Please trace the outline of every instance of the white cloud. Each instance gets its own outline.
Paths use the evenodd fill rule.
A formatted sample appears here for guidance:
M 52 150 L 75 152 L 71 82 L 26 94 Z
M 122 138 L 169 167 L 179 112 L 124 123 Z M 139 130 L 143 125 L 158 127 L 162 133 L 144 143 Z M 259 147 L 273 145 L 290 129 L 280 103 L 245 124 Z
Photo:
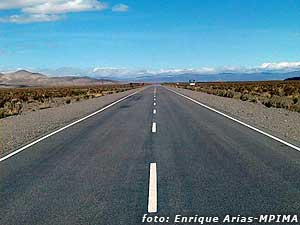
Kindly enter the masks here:
M 37 4 L 43 3 L 47 1 L 44 0 L 1 0 L 0 3 L 0 9 L 13 9 L 22 8 L 27 6 L 31 6 Z
M 106 76 L 110 75 L 117 76 L 129 76 L 158 75 L 169 75 L 192 74 L 203 74 L 207 75 L 207 74 L 230 73 L 247 73 L 247 74 L 263 72 L 272 72 L 276 73 L 285 72 L 296 71 L 300 70 L 300 62 L 280 62 L 278 63 L 264 63 L 260 66 L 248 67 L 234 67 L 230 66 L 216 67 L 210 67 L 188 68 L 169 69 L 147 70 L 132 70 L 124 68 L 97 67 L 91 70 L 91 74 L 101 76 Z
M 112 8 L 112 11 L 117 12 L 126 12 L 130 9 L 129 8 L 127 5 L 123 4 L 116 4 L 118 5 L 114 5 Z
M 73 12 L 92 11 L 98 11 L 106 9 L 108 7 L 107 4 L 103 3 L 98 0 L 0 0 L 0 10 L 16 9 L 20 10 L 23 14 L 13 15 L 9 17 L 4 18 L 0 18 L 0 22 L 13 23 L 22 23 L 43 22 L 56 21 L 62 19 L 63 17 L 57 14 L 64 14 Z
M 46 14 L 57 13 L 76 12 L 80 11 L 95 10 L 100 10 L 105 9 L 107 5 L 97 0 L 0 0 L 0 9 L 20 9 L 25 12 L 32 13 Z
M 270 70 L 278 70 L 295 69 L 300 69 L 300 62 L 279 62 L 277 63 L 263 63 L 260 67 L 261 69 Z
M 11 23 L 22 24 L 38 22 L 48 22 L 61 20 L 64 17 L 62 16 L 56 15 L 38 14 L 24 14 L 20 15 L 14 15 L 4 18 L 0 18 L 0 23 Z
M 126 68 L 122 68 L 108 67 L 97 67 L 93 68 L 92 72 L 95 73 L 105 71 L 121 71 L 126 70 Z
M 103 10 L 107 8 L 107 5 L 96 0 L 56 0 L 54 1 L 47 1 L 43 3 L 39 4 L 37 4 L 27 7 L 23 8 L 22 11 L 26 13 L 37 14 L 35 13 L 42 14 L 57 14 L 73 12 L 90 11 Z
M 125 77 L 136 76 L 134 75 L 138 74 L 138 70 L 134 70 L 123 68 L 105 67 L 97 67 L 92 69 L 87 72 L 93 76 L 98 77 L 112 76 L 119 77 Z

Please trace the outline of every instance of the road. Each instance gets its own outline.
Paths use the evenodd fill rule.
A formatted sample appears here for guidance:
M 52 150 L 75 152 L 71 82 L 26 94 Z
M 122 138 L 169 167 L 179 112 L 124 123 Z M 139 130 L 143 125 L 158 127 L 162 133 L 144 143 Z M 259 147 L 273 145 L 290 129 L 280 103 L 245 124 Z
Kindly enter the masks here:
M 286 214 L 300 214 L 300 152 L 194 103 L 160 86 L 151 86 L 111 107 L 44 140 L 5 160 L 0 163 L 0 224 L 7 225 L 80 224 L 128 225 L 141 224 L 143 215 L 161 215 L 173 218 L 175 214 L 191 216 L 195 215 L 220 216 L 228 214 L 235 215 Z

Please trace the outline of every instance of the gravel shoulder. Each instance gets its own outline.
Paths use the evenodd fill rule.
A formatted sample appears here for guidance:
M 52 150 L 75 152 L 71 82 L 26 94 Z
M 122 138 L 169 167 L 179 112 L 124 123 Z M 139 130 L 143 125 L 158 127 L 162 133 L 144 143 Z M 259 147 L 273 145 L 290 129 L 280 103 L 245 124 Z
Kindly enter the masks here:
M 192 98 L 200 102 L 218 110 L 227 114 L 235 118 L 254 126 L 296 145 L 300 147 L 300 113 L 296 112 L 289 111 L 284 109 L 272 108 L 268 108 L 262 105 L 256 103 L 246 102 L 235 99 L 216 96 L 201 92 L 198 92 L 180 88 L 167 87 Z
M 4 155 L 24 145 L 33 141 L 42 136 L 68 124 L 91 113 L 96 111 L 113 102 L 140 89 L 134 89 L 127 91 L 118 93 L 74 103 L 68 105 L 64 105 L 54 108 L 50 108 L 32 112 L 28 112 L 17 116 L 8 117 L 0 120 L 0 155 Z

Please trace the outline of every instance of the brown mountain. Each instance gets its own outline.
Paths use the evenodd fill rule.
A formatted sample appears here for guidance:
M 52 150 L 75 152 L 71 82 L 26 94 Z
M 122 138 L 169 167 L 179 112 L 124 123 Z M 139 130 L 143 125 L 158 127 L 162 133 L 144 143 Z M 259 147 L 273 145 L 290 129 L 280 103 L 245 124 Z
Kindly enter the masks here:
M 49 77 L 45 75 L 39 73 L 35 73 L 24 70 L 20 70 L 18 71 L 9 73 L 1 74 L 0 72 L 0 87 L 39 87 L 62 86 L 86 86 L 93 85 L 110 84 L 117 83 L 116 81 L 108 80 L 100 80 L 88 77 L 78 77 L 74 76 L 60 77 Z

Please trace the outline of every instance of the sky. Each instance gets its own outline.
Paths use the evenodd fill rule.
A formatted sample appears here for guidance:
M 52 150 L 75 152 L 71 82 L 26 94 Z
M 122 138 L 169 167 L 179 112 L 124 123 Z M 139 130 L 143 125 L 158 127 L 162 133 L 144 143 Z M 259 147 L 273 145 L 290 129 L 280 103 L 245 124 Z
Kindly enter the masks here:
M 40 68 L 55 69 L 63 67 L 84 68 L 116 68 L 158 70 L 180 68 L 190 69 L 199 68 L 218 68 L 260 67 L 266 63 L 271 63 L 275 64 L 284 62 L 294 64 L 300 61 L 300 0 L 189 0 L 108 0 L 104 1 L 88 0 L 0 0 L 0 68 L 4 69 L 23 68 Z

